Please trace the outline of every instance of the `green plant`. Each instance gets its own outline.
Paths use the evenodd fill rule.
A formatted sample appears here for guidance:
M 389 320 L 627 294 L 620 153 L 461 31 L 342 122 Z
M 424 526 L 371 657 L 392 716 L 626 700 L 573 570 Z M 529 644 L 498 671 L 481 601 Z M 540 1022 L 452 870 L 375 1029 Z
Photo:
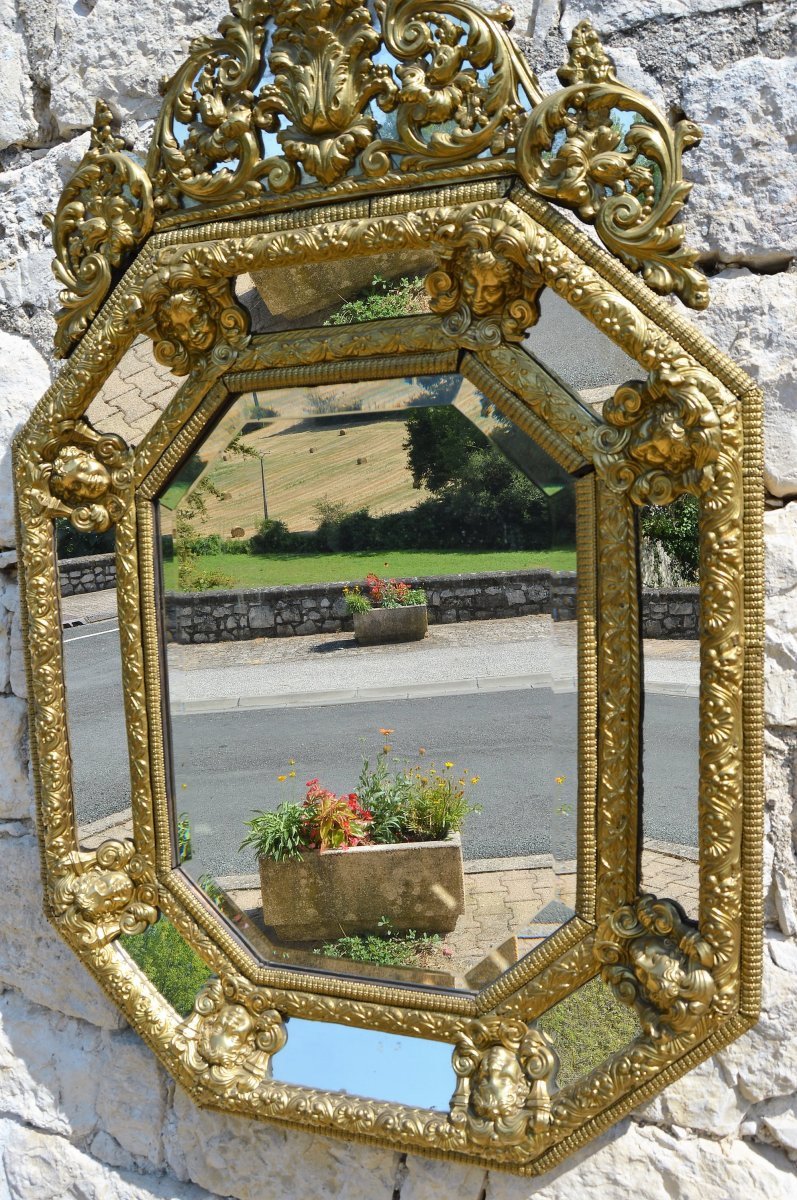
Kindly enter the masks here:
M 359 586 L 356 586 L 352 589 L 344 586 L 343 593 L 348 614 L 363 613 L 371 610 L 372 606 L 370 599 L 362 594 Z
M 683 493 L 667 506 L 649 506 L 642 510 L 641 527 L 644 539 L 657 541 L 663 547 L 670 559 L 676 563 L 685 581 L 692 583 L 697 581 L 699 564 L 699 503 L 696 497 Z
M 180 1015 L 185 1016 L 192 1011 L 196 994 L 212 973 L 204 962 L 165 917 L 162 917 L 142 934 L 120 936 L 119 943 L 142 970 L 158 990 Z
M 471 805 L 465 796 L 465 780 L 454 781 L 450 776 L 437 773 L 433 767 L 426 773 L 421 774 L 421 768 L 416 767 L 411 775 L 412 787 L 409 801 L 408 822 L 409 829 L 420 840 L 444 840 L 453 833 L 460 832 L 468 815 L 482 811 L 478 805 Z
M 306 835 L 305 812 L 301 804 L 286 801 L 279 805 L 276 811 L 271 812 L 257 811 L 254 817 L 245 824 L 249 832 L 239 849 L 253 848 L 257 857 L 268 858 L 278 862 L 301 857 L 301 852 L 309 847 Z
M 344 302 L 326 321 L 325 325 L 341 325 L 405 315 L 415 312 L 426 311 L 427 305 L 423 280 L 419 277 L 414 278 L 404 277 L 396 281 L 389 281 L 377 275 L 373 277 L 371 284 L 356 298 Z
M 177 821 L 178 859 L 178 864 L 191 860 L 193 856 L 192 849 L 192 837 L 189 817 L 187 813 L 183 812 L 178 815 Z
M 413 929 L 402 935 L 391 930 L 389 918 L 383 917 L 378 921 L 383 933 L 364 936 L 356 935 L 344 936 L 333 942 L 324 944 L 321 951 L 324 956 L 342 958 L 357 962 L 365 962 L 397 967 L 418 965 L 433 957 L 443 944 L 439 935 L 419 934 Z
M 310 847 L 325 850 L 346 848 L 360 844 L 367 839 L 372 814 L 361 806 L 355 793 L 344 796 L 338 796 L 320 786 L 317 778 L 308 782 L 306 797 L 302 805 L 305 836 Z
M 378 754 L 373 770 L 368 759 L 364 757 L 356 789 L 358 800 L 371 814 L 369 840 L 376 844 L 393 844 L 408 840 L 409 833 L 408 820 L 409 803 L 412 787 L 410 779 L 405 773 L 390 774 L 387 765 L 387 753 L 383 751 Z

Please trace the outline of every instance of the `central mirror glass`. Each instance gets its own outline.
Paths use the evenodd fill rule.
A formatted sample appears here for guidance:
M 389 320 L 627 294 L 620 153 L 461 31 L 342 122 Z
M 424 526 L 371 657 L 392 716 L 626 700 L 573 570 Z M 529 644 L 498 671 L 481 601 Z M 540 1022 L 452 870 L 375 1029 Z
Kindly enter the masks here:
M 256 391 L 235 398 L 165 486 L 157 501 L 168 789 L 173 812 L 173 860 L 263 963 L 473 992 L 493 981 L 573 916 L 577 892 L 578 738 L 576 491 L 572 477 L 466 378 L 453 374 Z

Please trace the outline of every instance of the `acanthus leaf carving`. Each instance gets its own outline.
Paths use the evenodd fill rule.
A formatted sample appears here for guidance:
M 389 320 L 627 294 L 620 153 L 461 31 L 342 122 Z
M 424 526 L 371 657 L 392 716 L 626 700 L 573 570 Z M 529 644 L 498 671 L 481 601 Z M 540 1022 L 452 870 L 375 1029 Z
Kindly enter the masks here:
M 287 1031 L 281 1014 L 269 1006 L 261 990 L 239 975 L 229 975 L 222 978 L 212 978 L 201 988 L 195 1000 L 193 1011 L 177 1029 L 174 1043 L 177 1054 L 191 1073 L 196 1085 L 226 1095 L 248 1095 L 271 1076 L 271 1058 L 287 1043 Z
M 45 224 L 52 232 L 54 252 L 53 272 L 63 287 L 60 297 L 63 306 L 57 316 L 56 353 L 63 357 L 83 333 L 103 302 L 110 288 L 114 270 L 122 265 L 132 249 L 146 237 L 154 221 L 152 184 L 146 171 L 123 151 L 124 142 L 113 130 L 113 113 L 101 99 L 97 104 L 89 149 L 61 194 L 56 212 L 45 216 Z
M 71 937 L 84 947 L 100 947 L 121 934 L 139 934 L 156 921 L 158 914 L 158 888 L 153 867 L 136 849 L 132 841 L 108 839 L 93 851 L 74 851 L 66 856 L 54 870 L 49 896 L 52 909 Z
M 674 222 L 693 186 L 682 179 L 681 154 L 700 141 L 701 131 L 691 121 L 681 120 L 672 128 L 648 98 L 618 82 L 611 63 L 589 21 L 578 23 L 569 42 L 569 62 L 557 72 L 564 88 L 544 98 L 532 112 L 521 133 L 517 153 L 521 175 L 536 194 L 573 210 L 585 221 L 594 225 L 602 241 L 627 267 L 640 274 L 651 289 L 661 294 L 676 293 L 686 305 L 699 309 L 709 304 L 706 278 L 694 266 L 698 253 L 684 245 L 684 227 Z
M 621 907 L 603 921 L 596 933 L 595 953 L 602 966 L 602 976 L 623 1003 L 635 1008 L 643 1030 L 655 1040 L 667 1040 L 689 1032 L 710 1010 L 717 994 L 712 970 L 715 960 L 714 951 L 696 926 L 689 924 L 671 901 L 644 894 L 635 902 Z

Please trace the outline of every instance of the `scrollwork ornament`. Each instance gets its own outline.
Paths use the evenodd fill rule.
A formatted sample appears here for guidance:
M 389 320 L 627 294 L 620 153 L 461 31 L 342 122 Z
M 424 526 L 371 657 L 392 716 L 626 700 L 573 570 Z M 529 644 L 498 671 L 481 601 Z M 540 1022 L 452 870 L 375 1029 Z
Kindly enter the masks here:
M 179 1027 L 175 1036 L 175 1048 L 183 1063 L 191 1072 L 196 1085 L 224 1095 L 248 1095 L 271 1075 L 271 1058 L 287 1043 L 287 1031 L 281 1015 L 266 1003 L 260 990 L 240 976 L 230 975 L 222 978 L 213 978 L 204 985 L 196 997 L 193 1012 Z
M 551 1105 L 550 1094 L 559 1064 L 551 1042 L 542 1031 L 518 1019 L 494 1017 L 469 1023 L 455 1048 L 452 1060 L 458 1083 L 451 1101 L 451 1123 L 456 1128 L 464 1126 L 471 1140 L 479 1146 L 507 1146 L 519 1145 L 545 1129 L 550 1121 Z
M 711 1008 L 717 992 L 713 975 L 714 951 L 697 928 L 686 921 L 673 902 L 645 894 L 632 904 L 622 906 L 602 923 L 597 932 L 595 954 L 602 965 L 602 975 L 620 1000 L 635 1009 L 644 1031 L 655 1040 L 667 1040 L 689 1032 Z
M 492 210 L 479 206 L 461 218 L 448 222 L 438 228 L 432 242 L 441 265 L 427 276 L 425 283 L 432 311 L 443 316 L 443 328 L 458 344 L 476 349 L 498 346 L 505 341 L 521 342 L 540 315 L 539 296 L 544 286 L 541 278 L 529 261 L 527 228 L 496 215 Z
M 712 375 L 685 356 L 662 364 L 650 372 L 646 382 L 631 382 L 619 388 L 604 405 L 603 414 L 606 423 L 595 431 L 595 466 L 613 490 L 624 492 L 637 504 L 667 504 L 680 493 L 702 494 L 711 486 L 722 445 L 722 427 L 727 395 Z
M 73 851 L 54 870 L 50 893 L 51 908 L 69 936 L 82 946 L 95 948 L 105 944 L 120 934 L 132 935 L 141 933 L 158 918 L 158 890 L 154 870 L 130 841 L 108 839 L 92 852 Z
M 40 461 L 35 469 L 36 478 L 30 494 L 30 502 L 40 514 L 68 519 L 74 528 L 82 532 L 103 532 L 118 521 L 131 499 L 133 482 L 132 452 L 121 437 L 96 431 L 85 418 L 75 421 L 63 421 L 55 433 L 42 445 Z
M 146 237 L 154 221 L 154 207 L 151 181 L 146 171 L 122 151 L 125 142 L 113 132 L 113 114 L 101 99 L 97 104 L 89 149 L 62 193 L 56 212 L 45 216 L 45 224 L 51 229 L 55 254 L 52 271 L 63 287 L 60 297 L 63 306 L 57 314 L 56 353 L 63 357 L 83 333 L 103 302 L 111 286 L 114 270 L 122 265 L 132 249 Z
M 682 119 L 672 128 L 655 106 L 643 95 L 621 84 L 589 20 L 578 23 L 569 42 L 569 63 L 557 72 L 565 88 L 543 99 L 532 111 L 520 135 L 517 152 L 521 176 L 538 195 L 576 211 L 583 220 L 594 224 L 603 243 L 632 270 L 640 273 L 650 288 L 661 294 L 676 293 L 686 305 L 699 309 L 709 304 L 706 278 L 693 266 L 698 253 L 684 245 L 684 225 L 673 223 L 693 186 L 682 178 L 682 153 L 699 142 L 701 135 L 697 125 Z M 629 115 L 617 120 L 616 112 Z

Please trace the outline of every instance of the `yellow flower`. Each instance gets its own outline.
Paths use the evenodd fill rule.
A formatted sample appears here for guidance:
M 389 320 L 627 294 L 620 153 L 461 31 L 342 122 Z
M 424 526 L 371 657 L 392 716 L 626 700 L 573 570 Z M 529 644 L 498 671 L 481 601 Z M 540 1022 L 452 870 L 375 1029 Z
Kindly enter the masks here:
M 476 775 L 474 775 L 473 777 L 472 775 L 470 782 L 475 785 L 476 784 L 480 781 L 480 776 Z
M 290 759 L 289 760 L 289 766 L 293 767 L 294 765 L 295 767 L 296 762 L 297 761 L 292 758 Z
M 283 774 L 284 775 L 279 775 L 277 778 L 279 782 L 284 782 L 287 778 L 287 776 Z
M 390 744 L 387 744 L 383 745 L 383 752 L 387 753 L 391 751 L 392 749 L 392 745 Z
M 289 778 L 293 778 L 297 775 L 296 774 L 295 770 L 291 770 L 289 773 Z
M 183 789 L 187 788 L 187 784 L 186 783 L 182 783 L 182 785 L 181 785 Z
M 445 761 L 444 766 L 448 769 L 453 768 L 454 764 L 454 763 L 450 761 Z
M 557 776 L 555 779 L 555 783 L 559 785 L 563 784 L 565 781 L 565 776 Z

